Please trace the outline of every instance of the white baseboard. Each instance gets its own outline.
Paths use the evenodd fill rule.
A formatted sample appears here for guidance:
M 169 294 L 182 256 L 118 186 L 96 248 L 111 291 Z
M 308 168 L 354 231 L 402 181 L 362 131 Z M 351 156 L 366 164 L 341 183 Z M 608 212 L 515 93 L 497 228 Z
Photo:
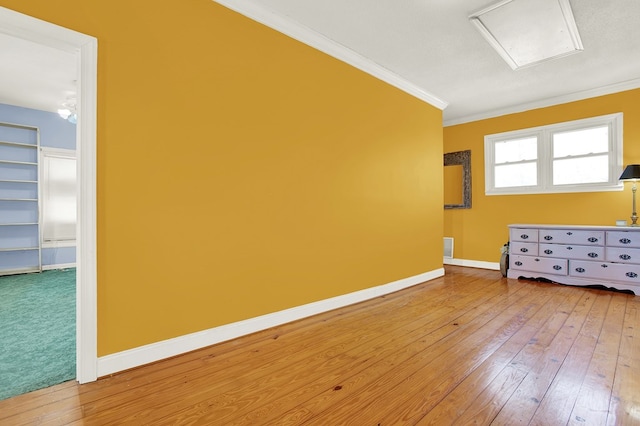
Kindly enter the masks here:
M 492 262 L 469 260 L 463 259 L 447 258 L 443 258 L 443 263 L 446 264 L 460 266 L 471 267 L 485 269 L 496 270 L 500 270 L 500 266 L 499 262 Z
M 76 267 L 76 263 L 67 263 L 65 264 L 43 265 L 41 270 L 54 270 L 61 269 L 74 268 Z
M 132 349 L 97 358 L 97 376 L 101 377 L 205 347 L 276 326 L 332 310 L 391 293 L 440 277 L 444 275 L 444 267 L 435 270 L 382 285 L 284 310 L 190 334 L 146 345 Z

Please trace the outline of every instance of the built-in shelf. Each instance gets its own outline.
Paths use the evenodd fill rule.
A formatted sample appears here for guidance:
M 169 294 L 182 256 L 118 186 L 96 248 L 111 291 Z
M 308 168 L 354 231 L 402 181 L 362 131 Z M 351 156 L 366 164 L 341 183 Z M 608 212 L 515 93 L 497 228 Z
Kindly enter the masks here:
M 7 123 L 0 123 L 0 173 L 4 196 L 0 196 L 0 211 L 2 238 L 0 252 L 0 275 L 42 271 L 42 266 L 40 211 L 40 203 L 37 189 L 39 172 L 38 154 L 39 146 L 39 131 L 37 127 Z
M 31 184 L 37 184 L 38 182 L 39 181 L 29 180 L 20 180 L 4 179 L 0 179 L 0 183 L 12 183 Z
M 33 265 L 35 266 L 31 266 L 18 269 L 0 269 L 0 276 L 12 275 L 17 274 L 27 273 L 34 272 L 34 268 L 41 268 L 37 265 Z
M 13 146 L 23 147 L 28 148 L 37 148 L 38 146 L 34 144 L 23 143 L 17 142 L 4 141 L 0 141 L 0 145 Z
M 33 166 L 37 166 L 39 164 L 36 162 L 25 162 L 21 161 L 5 160 L 0 160 L 0 163 L 6 164 L 23 165 Z
M 26 251 L 33 251 L 41 249 L 38 247 L 15 247 L 13 248 L 0 248 L 0 252 L 7 252 Z

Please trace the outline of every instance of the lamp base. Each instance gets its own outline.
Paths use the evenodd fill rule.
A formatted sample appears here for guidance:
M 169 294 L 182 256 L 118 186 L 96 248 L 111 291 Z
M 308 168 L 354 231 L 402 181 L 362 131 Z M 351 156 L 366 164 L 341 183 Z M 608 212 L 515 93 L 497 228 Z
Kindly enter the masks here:
M 632 221 L 631 226 L 638 226 L 637 224 L 638 216 L 636 208 L 636 196 L 637 186 L 635 180 L 632 189 L 632 212 L 631 219 Z

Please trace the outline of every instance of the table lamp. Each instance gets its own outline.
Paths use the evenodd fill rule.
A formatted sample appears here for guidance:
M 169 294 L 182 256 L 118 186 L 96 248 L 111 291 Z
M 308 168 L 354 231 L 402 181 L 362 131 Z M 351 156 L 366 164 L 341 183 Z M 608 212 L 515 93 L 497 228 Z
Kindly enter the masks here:
M 638 215 L 636 209 L 636 193 L 637 189 L 636 182 L 640 177 L 640 164 L 627 165 L 619 179 L 620 180 L 633 180 L 632 193 L 632 214 L 631 219 L 632 221 L 631 226 L 637 226 Z

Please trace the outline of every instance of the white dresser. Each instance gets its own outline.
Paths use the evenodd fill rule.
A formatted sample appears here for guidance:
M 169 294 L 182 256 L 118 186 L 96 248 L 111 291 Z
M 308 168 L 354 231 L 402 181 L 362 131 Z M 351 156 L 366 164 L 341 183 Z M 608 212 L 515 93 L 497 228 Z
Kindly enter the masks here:
M 509 267 L 507 275 L 510 278 L 544 278 L 558 283 L 583 286 L 590 285 L 599 285 L 620 290 L 630 290 L 640 296 L 640 227 L 548 225 L 515 224 L 509 226 L 510 241 L 509 248 Z

